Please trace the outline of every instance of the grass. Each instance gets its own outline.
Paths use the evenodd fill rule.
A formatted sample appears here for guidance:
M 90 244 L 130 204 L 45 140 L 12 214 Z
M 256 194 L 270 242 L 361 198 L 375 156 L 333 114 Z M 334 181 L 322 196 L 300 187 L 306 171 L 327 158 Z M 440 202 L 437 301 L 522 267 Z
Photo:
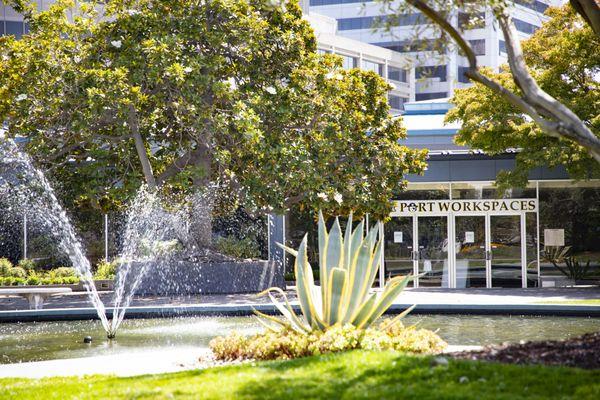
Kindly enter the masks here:
M 543 304 L 557 304 L 578 305 L 600 305 L 600 299 L 581 299 L 577 300 L 554 300 L 540 301 L 536 303 Z
M 355 351 L 282 362 L 268 362 L 221 367 L 204 370 L 126 378 L 105 376 L 49 378 L 39 380 L 23 379 L 0 379 L 0 399 L 6 399 L 227 399 L 420 399 L 579 399 L 600 399 L 600 371 L 589 371 L 571 368 L 507 365 L 450 360 L 448 365 L 438 365 L 429 357 L 411 357 L 392 352 L 373 352 Z

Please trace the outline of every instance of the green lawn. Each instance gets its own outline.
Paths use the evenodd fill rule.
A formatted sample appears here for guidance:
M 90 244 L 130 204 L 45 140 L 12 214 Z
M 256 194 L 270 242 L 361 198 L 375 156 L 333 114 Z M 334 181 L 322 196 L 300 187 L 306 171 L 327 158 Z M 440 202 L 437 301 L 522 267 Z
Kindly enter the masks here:
M 600 299 L 581 299 L 577 300 L 556 300 L 540 301 L 536 303 L 543 304 L 555 304 L 576 305 L 599 305 L 600 307 Z
M 359 399 L 363 398 L 384 399 L 523 399 L 600 399 L 600 371 L 587 371 L 578 369 L 490 364 L 451 360 L 448 366 L 434 364 L 431 358 L 401 356 L 397 353 L 355 352 L 308 358 L 285 362 L 270 362 L 215 368 L 207 370 L 130 378 L 99 376 L 84 378 L 54 378 L 39 380 L 17 379 L 0 379 L 0 399 L 173 399 L 299 399 Z

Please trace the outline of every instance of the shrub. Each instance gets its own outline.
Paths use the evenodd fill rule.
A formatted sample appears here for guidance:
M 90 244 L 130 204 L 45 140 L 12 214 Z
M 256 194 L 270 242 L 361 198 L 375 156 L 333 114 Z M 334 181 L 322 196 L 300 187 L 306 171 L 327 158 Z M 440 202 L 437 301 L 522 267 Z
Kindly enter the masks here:
M 48 272 L 48 276 L 52 278 L 76 277 L 77 275 L 75 269 L 71 267 L 59 267 L 54 269 L 53 269 Z
M 253 258 L 260 258 L 260 249 L 258 243 L 254 240 L 247 238 L 239 239 L 232 235 L 229 236 L 221 237 L 216 241 L 216 247 L 219 252 L 223 254 L 242 259 Z
M 0 258 L 0 277 L 6 277 L 10 276 L 10 270 L 13 266 L 11 262 L 6 258 Z
M 25 285 L 26 281 L 26 279 L 22 278 L 14 277 L 16 278 L 12 278 L 12 285 L 14 286 L 18 286 Z
M 62 278 L 62 283 L 65 284 L 76 284 L 79 282 L 79 278 L 75 276 L 70 276 Z
M 21 259 L 18 264 L 18 266 L 28 271 L 34 270 L 35 268 L 35 263 L 33 260 L 29 259 Z
M 17 266 L 13 267 L 12 267 L 9 272 L 9 276 L 12 277 L 26 278 L 27 276 L 27 272 L 24 268 Z
M 26 284 L 29 285 L 39 285 L 40 283 L 41 278 L 34 272 L 36 271 L 30 271 L 29 274 L 26 279 Z
M 304 333 L 291 329 L 272 331 L 247 337 L 235 332 L 225 337 L 217 337 L 210 342 L 210 347 L 218 360 L 254 359 L 259 360 L 288 359 L 333 352 L 337 352 L 357 349 L 374 350 L 393 350 L 411 353 L 426 354 L 439 353 L 446 347 L 446 343 L 436 334 L 428 330 L 411 327 L 405 327 L 400 323 L 390 324 L 386 321 L 381 324 L 378 329 L 372 328 L 360 329 L 350 324 L 343 325 L 337 324 L 323 331 L 316 330 L 308 333 Z
M 1 281 L 3 286 L 9 286 L 13 285 L 14 278 L 12 277 L 3 277 L 5 278 L 0 278 Z
M 97 269 L 94 278 L 97 279 L 114 279 L 116 275 L 117 263 L 116 261 L 110 262 L 105 261 L 107 260 L 101 260 L 97 265 Z

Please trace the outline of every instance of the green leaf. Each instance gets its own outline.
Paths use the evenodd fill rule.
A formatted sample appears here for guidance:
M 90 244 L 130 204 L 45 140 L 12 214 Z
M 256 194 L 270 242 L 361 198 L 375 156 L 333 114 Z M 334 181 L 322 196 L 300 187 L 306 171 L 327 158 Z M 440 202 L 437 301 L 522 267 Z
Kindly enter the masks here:
M 340 321 L 345 312 L 344 293 L 346 289 L 346 284 L 348 273 L 349 272 L 342 268 L 332 268 L 329 283 L 329 291 L 331 294 L 331 298 L 330 309 L 328 313 L 329 318 L 327 322 L 330 326 Z

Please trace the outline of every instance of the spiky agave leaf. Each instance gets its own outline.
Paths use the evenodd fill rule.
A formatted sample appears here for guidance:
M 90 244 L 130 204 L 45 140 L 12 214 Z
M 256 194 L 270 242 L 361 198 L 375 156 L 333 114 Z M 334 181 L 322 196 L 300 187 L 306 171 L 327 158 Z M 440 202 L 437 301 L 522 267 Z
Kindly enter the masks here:
M 339 322 L 345 313 L 346 308 L 345 297 L 346 286 L 348 271 L 342 268 L 333 268 L 330 277 L 328 284 L 329 284 L 328 292 L 330 293 L 330 299 L 329 310 L 326 314 L 327 316 L 326 323 L 329 325 L 333 325 L 338 322 Z
M 270 331 L 276 332 L 279 331 L 266 321 L 272 322 L 282 328 L 287 329 L 291 329 L 292 327 L 290 323 L 287 323 L 273 316 L 268 315 L 258 311 L 254 308 L 251 309 L 256 316 L 258 322 Z
M 297 316 L 290 303 L 284 291 L 277 287 L 271 287 L 260 293 L 257 295 L 260 296 L 267 294 L 271 301 L 286 319 L 290 322 L 292 327 L 296 330 L 300 332 L 307 332 L 311 330 L 304 321 Z M 284 304 L 281 303 L 273 296 L 272 291 L 282 296 L 284 300 Z
M 302 312 L 312 329 L 323 329 L 325 325 L 319 313 L 314 306 L 313 296 L 314 280 L 312 272 L 307 256 L 307 235 L 305 235 L 298 250 L 298 254 L 295 260 L 295 265 L 296 287 L 299 301 Z
M 343 269 L 349 270 L 351 262 L 352 257 L 352 232 L 353 234 L 352 227 L 352 213 L 351 211 L 347 221 L 346 228 L 343 241 L 343 255 L 344 253 L 343 262 Z
M 358 328 L 366 328 L 369 326 L 386 311 L 397 297 L 404 289 L 412 278 L 410 275 L 404 277 L 400 276 L 391 279 L 386 285 L 383 292 L 378 296 L 376 302 L 370 307 L 370 311 L 364 314 L 362 318 L 352 322 Z
M 406 309 L 402 312 L 384 323 L 381 328 L 382 330 L 386 330 L 395 325 L 403 318 L 413 310 L 416 306 L 416 304 L 414 304 Z

